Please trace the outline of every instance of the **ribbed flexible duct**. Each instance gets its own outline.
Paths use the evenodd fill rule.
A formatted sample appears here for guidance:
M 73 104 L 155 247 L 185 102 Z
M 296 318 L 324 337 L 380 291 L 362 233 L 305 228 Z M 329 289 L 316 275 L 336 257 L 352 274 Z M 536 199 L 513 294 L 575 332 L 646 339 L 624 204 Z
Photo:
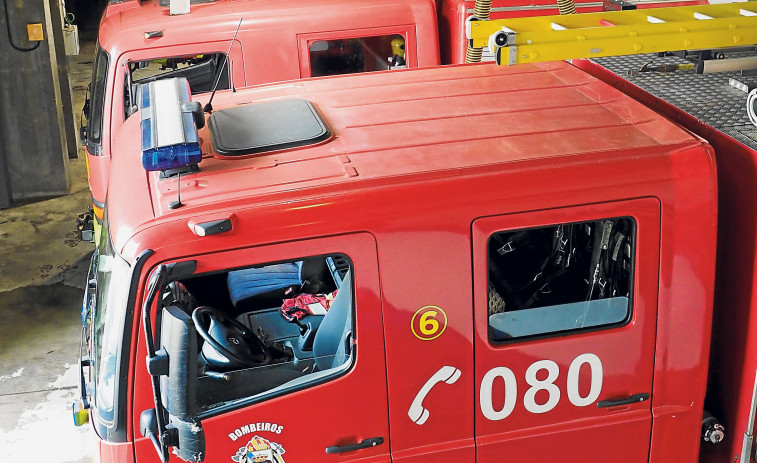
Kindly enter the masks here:
M 577 13 L 575 5 L 574 0 L 557 0 L 558 10 L 561 15 L 570 14 L 575 14 Z
M 475 3 L 473 16 L 480 20 L 489 20 L 490 15 L 492 0 L 476 0 Z M 481 61 L 482 52 L 482 48 L 473 48 L 468 45 L 466 52 L 465 63 L 477 63 Z

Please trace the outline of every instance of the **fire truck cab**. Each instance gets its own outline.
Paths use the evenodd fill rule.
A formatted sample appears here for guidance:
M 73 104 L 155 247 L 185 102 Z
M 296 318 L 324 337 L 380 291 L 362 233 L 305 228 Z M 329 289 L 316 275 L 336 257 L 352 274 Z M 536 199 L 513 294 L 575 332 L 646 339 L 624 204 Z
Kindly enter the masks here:
M 86 300 L 89 380 L 82 373 L 82 399 L 90 408 L 101 462 L 205 461 L 210 462 L 493 462 L 505 459 L 521 462 L 697 462 L 707 377 L 715 267 L 717 188 L 713 150 L 705 141 L 615 89 L 566 62 L 513 66 L 458 66 L 304 80 L 217 94 L 214 112 L 204 115 L 191 102 L 186 80 L 164 80 L 141 86 L 138 111 L 114 135 L 113 177 L 110 182 L 103 231 L 93 263 L 92 284 Z M 159 139 L 178 124 L 185 138 Z
M 96 218 L 101 220 L 109 176 L 114 134 L 136 109 L 136 90 L 140 84 L 157 79 L 183 76 L 189 80 L 193 94 L 206 94 L 215 85 L 220 89 L 237 89 L 257 84 L 326 75 L 439 65 L 439 50 L 435 6 L 432 0 L 358 0 L 346 2 L 331 0 L 284 2 L 268 0 L 192 0 L 189 14 L 171 15 L 168 0 L 111 0 L 101 20 L 89 98 L 83 110 L 88 122 L 83 135 L 87 151 L 88 174 Z

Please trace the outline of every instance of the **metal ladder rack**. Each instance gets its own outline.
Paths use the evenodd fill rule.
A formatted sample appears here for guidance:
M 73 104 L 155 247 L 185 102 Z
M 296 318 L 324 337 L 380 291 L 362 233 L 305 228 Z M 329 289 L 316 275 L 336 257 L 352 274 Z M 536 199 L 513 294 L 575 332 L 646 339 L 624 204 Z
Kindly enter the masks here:
M 757 1 L 736 3 L 615 11 L 566 15 L 558 15 L 491 20 L 479 20 L 472 18 L 467 22 L 466 31 L 471 47 L 488 47 L 499 65 L 503 65 L 582 58 L 588 58 L 709 48 L 743 47 L 757 44 Z

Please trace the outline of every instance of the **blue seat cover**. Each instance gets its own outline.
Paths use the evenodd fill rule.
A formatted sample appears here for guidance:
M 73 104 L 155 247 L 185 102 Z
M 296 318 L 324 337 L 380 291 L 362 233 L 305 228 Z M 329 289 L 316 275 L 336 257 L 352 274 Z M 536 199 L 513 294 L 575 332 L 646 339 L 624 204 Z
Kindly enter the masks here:
M 229 272 L 227 281 L 230 297 L 235 306 L 248 299 L 263 296 L 273 296 L 278 292 L 290 287 L 302 285 L 301 272 L 303 261 L 288 263 L 276 264 L 255 268 L 251 268 Z

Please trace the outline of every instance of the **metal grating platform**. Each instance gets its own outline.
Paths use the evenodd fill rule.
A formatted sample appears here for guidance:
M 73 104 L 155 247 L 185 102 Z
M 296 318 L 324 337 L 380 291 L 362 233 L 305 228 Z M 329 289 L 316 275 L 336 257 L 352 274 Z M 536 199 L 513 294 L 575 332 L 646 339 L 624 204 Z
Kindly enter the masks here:
M 651 66 L 658 66 L 664 64 L 684 64 L 692 62 L 675 56 L 659 57 L 655 54 L 597 58 L 595 62 L 653 95 L 683 110 L 710 126 L 730 136 L 753 149 L 757 150 L 757 128 L 750 123 L 746 108 L 747 93 L 730 85 L 729 78 L 736 79 L 753 87 L 757 87 L 757 76 L 743 76 L 738 72 L 732 72 L 705 74 L 696 74 L 694 70 L 680 70 L 669 72 L 637 72 L 646 62 Z M 727 57 L 740 57 L 734 54 Z

